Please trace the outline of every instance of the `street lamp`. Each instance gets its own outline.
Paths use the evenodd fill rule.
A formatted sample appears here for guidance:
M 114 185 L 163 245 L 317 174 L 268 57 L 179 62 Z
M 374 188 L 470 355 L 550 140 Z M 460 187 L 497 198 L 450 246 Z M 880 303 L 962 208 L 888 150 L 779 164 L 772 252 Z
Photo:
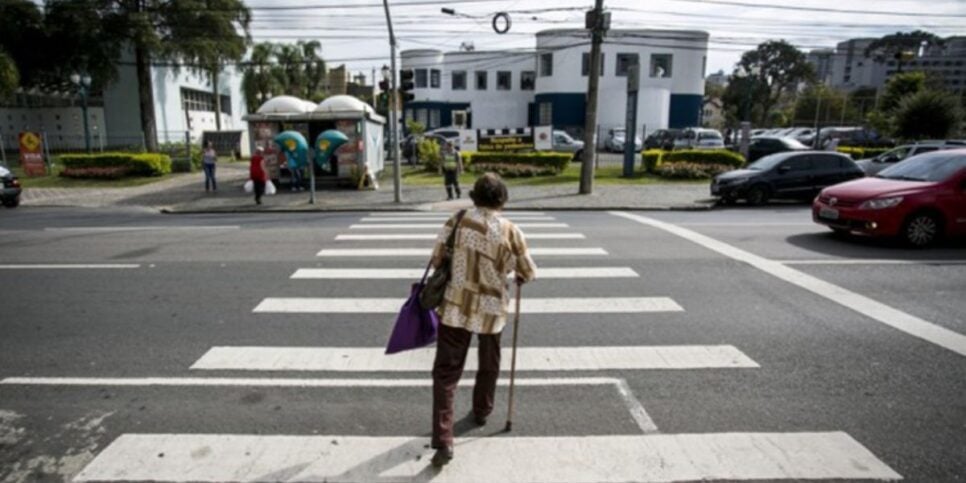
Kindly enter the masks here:
M 73 73 L 69 76 L 71 83 L 75 85 L 78 94 L 80 95 L 82 103 L 81 107 L 83 120 L 85 143 L 85 149 L 87 153 L 91 152 L 89 123 L 87 110 L 88 108 L 88 101 L 89 91 L 92 81 L 91 77 L 86 74 Z
M 736 71 L 734 76 L 740 79 L 748 79 L 748 86 L 745 97 L 744 108 L 744 116 L 741 116 L 742 120 L 740 124 L 741 139 L 739 149 L 742 155 L 747 159 L 749 154 L 750 123 L 751 119 L 750 110 L 751 112 L 751 100 L 754 84 L 753 79 L 759 75 L 761 71 L 760 66 L 754 66 L 750 68 L 743 67 Z

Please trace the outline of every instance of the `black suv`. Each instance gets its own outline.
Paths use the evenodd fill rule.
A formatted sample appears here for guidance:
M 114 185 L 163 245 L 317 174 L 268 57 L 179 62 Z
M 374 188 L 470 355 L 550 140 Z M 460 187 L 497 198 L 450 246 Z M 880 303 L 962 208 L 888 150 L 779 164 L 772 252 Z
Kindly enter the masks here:
M 711 194 L 720 197 L 722 202 L 729 203 L 739 199 L 745 199 L 749 204 L 760 205 L 773 198 L 807 200 L 813 199 L 817 193 L 826 187 L 865 176 L 863 172 L 848 156 L 840 153 L 821 151 L 791 151 L 766 156 L 742 169 L 730 171 L 717 176 L 711 182 Z

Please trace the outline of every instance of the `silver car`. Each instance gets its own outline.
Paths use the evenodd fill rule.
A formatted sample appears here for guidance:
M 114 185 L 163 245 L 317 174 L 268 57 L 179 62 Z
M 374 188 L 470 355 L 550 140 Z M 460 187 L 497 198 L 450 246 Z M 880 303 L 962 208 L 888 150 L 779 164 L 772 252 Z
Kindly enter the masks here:
M 569 152 L 574 154 L 574 159 L 577 160 L 581 159 L 585 142 L 579 140 L 575 140 L 564 131 L 560 130 L 552 130 L 552 151 L 559 152 Z
M 626 139 L 626 130 L 622 127 L 618 127 L 609 130 L 608 135 L 604 143 L 605 150 L 613 152 L 623 152 Z M 635 151 L 642 151 L 643 143 L 639 136 L 635 136 Z

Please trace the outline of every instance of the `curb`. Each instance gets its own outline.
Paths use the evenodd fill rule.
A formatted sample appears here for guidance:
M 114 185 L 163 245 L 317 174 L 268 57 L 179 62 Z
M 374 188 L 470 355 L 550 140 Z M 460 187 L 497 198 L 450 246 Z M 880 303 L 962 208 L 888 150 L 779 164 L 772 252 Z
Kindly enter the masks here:
M 386 207 L 382 206 L 376 207 L 340 207 L 322 208 L 287 207 L 264 209 L 260 209 L 253 207 L 231 207 L 211 209 L 180 209 L 172 207 L 160 207 L 160 213 L 172 215 L 193 214 L 255 213 L 340 213 L 365 211 L 374 212 L 392 212 L 396 211 L 409 212 L 443 212 L 452 210 L 426 208 L 409 205 L 405 206 Z M 563 211 L 709 211 L 715 209 L 716 203 L 697 203 L 689 205 L 678 205 L 668 206 L 652 205 L 632 206 L 622 205 L 578 208 L 574 207 L 553 207 L 531 206 L 522 205 L 505 208 L 503 212 L 524 211 L 550 211 L 554 212 Z

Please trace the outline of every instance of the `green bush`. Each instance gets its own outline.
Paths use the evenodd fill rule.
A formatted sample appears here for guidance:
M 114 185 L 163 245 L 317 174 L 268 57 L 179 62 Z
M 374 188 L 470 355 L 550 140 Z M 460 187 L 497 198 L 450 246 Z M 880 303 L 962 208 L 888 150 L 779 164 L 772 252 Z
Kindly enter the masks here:
M 570 163 L 573 156 L 571 153 L 539 152 L 518 153 L 510 152 L 475 152 L 473 153 L 463 153 L 462 157 L 464 166 L 480 164 L 486 164 L 491 165 L 495 164 L 508 165 L 518 164 L 539 167 L 553 168 L 554 174 L 560 173 L 565 170 Z
M 740 168 L 745 164 L 745 160 L 740 154 L 724 149 L 716 149 L 712 150 L 681 150 L 669 152 L 664 154 L 661 159 L 661 164 L 681 162 L 697 164 L 722 165 L 726 165 L 735 168 Z
M 664 178 L 677 179 L 707 179 L 722 173 L 732 170 L 734 168 L 725 164 L 717 164 L 684 162 L 666 162 L 659 165 L 656 169 L 656 174 Z
M 174 173 L 190 173 L 195 169 L 190 159 L 184 158 L 177 158 L 171 160 L 171 171 Z
M 116 168 L 123 167 L 127 169 L 126 176 L 159 176 L 173 172 L 169 155 L 154 153 L 119 153 L 77 154 L 67 154 L 59 156 L 56 161 L 62 164 L 66 170 L 71 170 L 75 173 L 81 173 L 84 168 Z
M 423 138 L 418 142 L 417 147 L 420 161 L 424 164 L 424 168 L 428 171 L 437 171 L 442 158 L 439 143 L 435 140 L 431 138 Z
M 184 143 L 176 143 L 164 143 L 159 145 L 159 152 L 168 155 L 174 163 L 172 167 L 172 172 L 188 172 L 201 169 L 203 150 L 200 145 L 189 144 L 190 156 L 190 164 L 187 163 L 188 158 L 186 152 Z M 186 164 L 188 169 L 184 169 Z
M 642 164 L 646 172 L 655 173 L 657 168 L 660 166 L 665 151 L 660 149 L 651 149 L 642 152 Z
M 548 165 L 540 166 L 524 164 L 490 163 L 481 163 L 477 162 L 470 166 L 469 171 L 480 174 L 488 172 L 492 172 L 506 178 L 521 177 L 548 176 L 552 176 L 558 174 L 557 170 L 552 166 Z

